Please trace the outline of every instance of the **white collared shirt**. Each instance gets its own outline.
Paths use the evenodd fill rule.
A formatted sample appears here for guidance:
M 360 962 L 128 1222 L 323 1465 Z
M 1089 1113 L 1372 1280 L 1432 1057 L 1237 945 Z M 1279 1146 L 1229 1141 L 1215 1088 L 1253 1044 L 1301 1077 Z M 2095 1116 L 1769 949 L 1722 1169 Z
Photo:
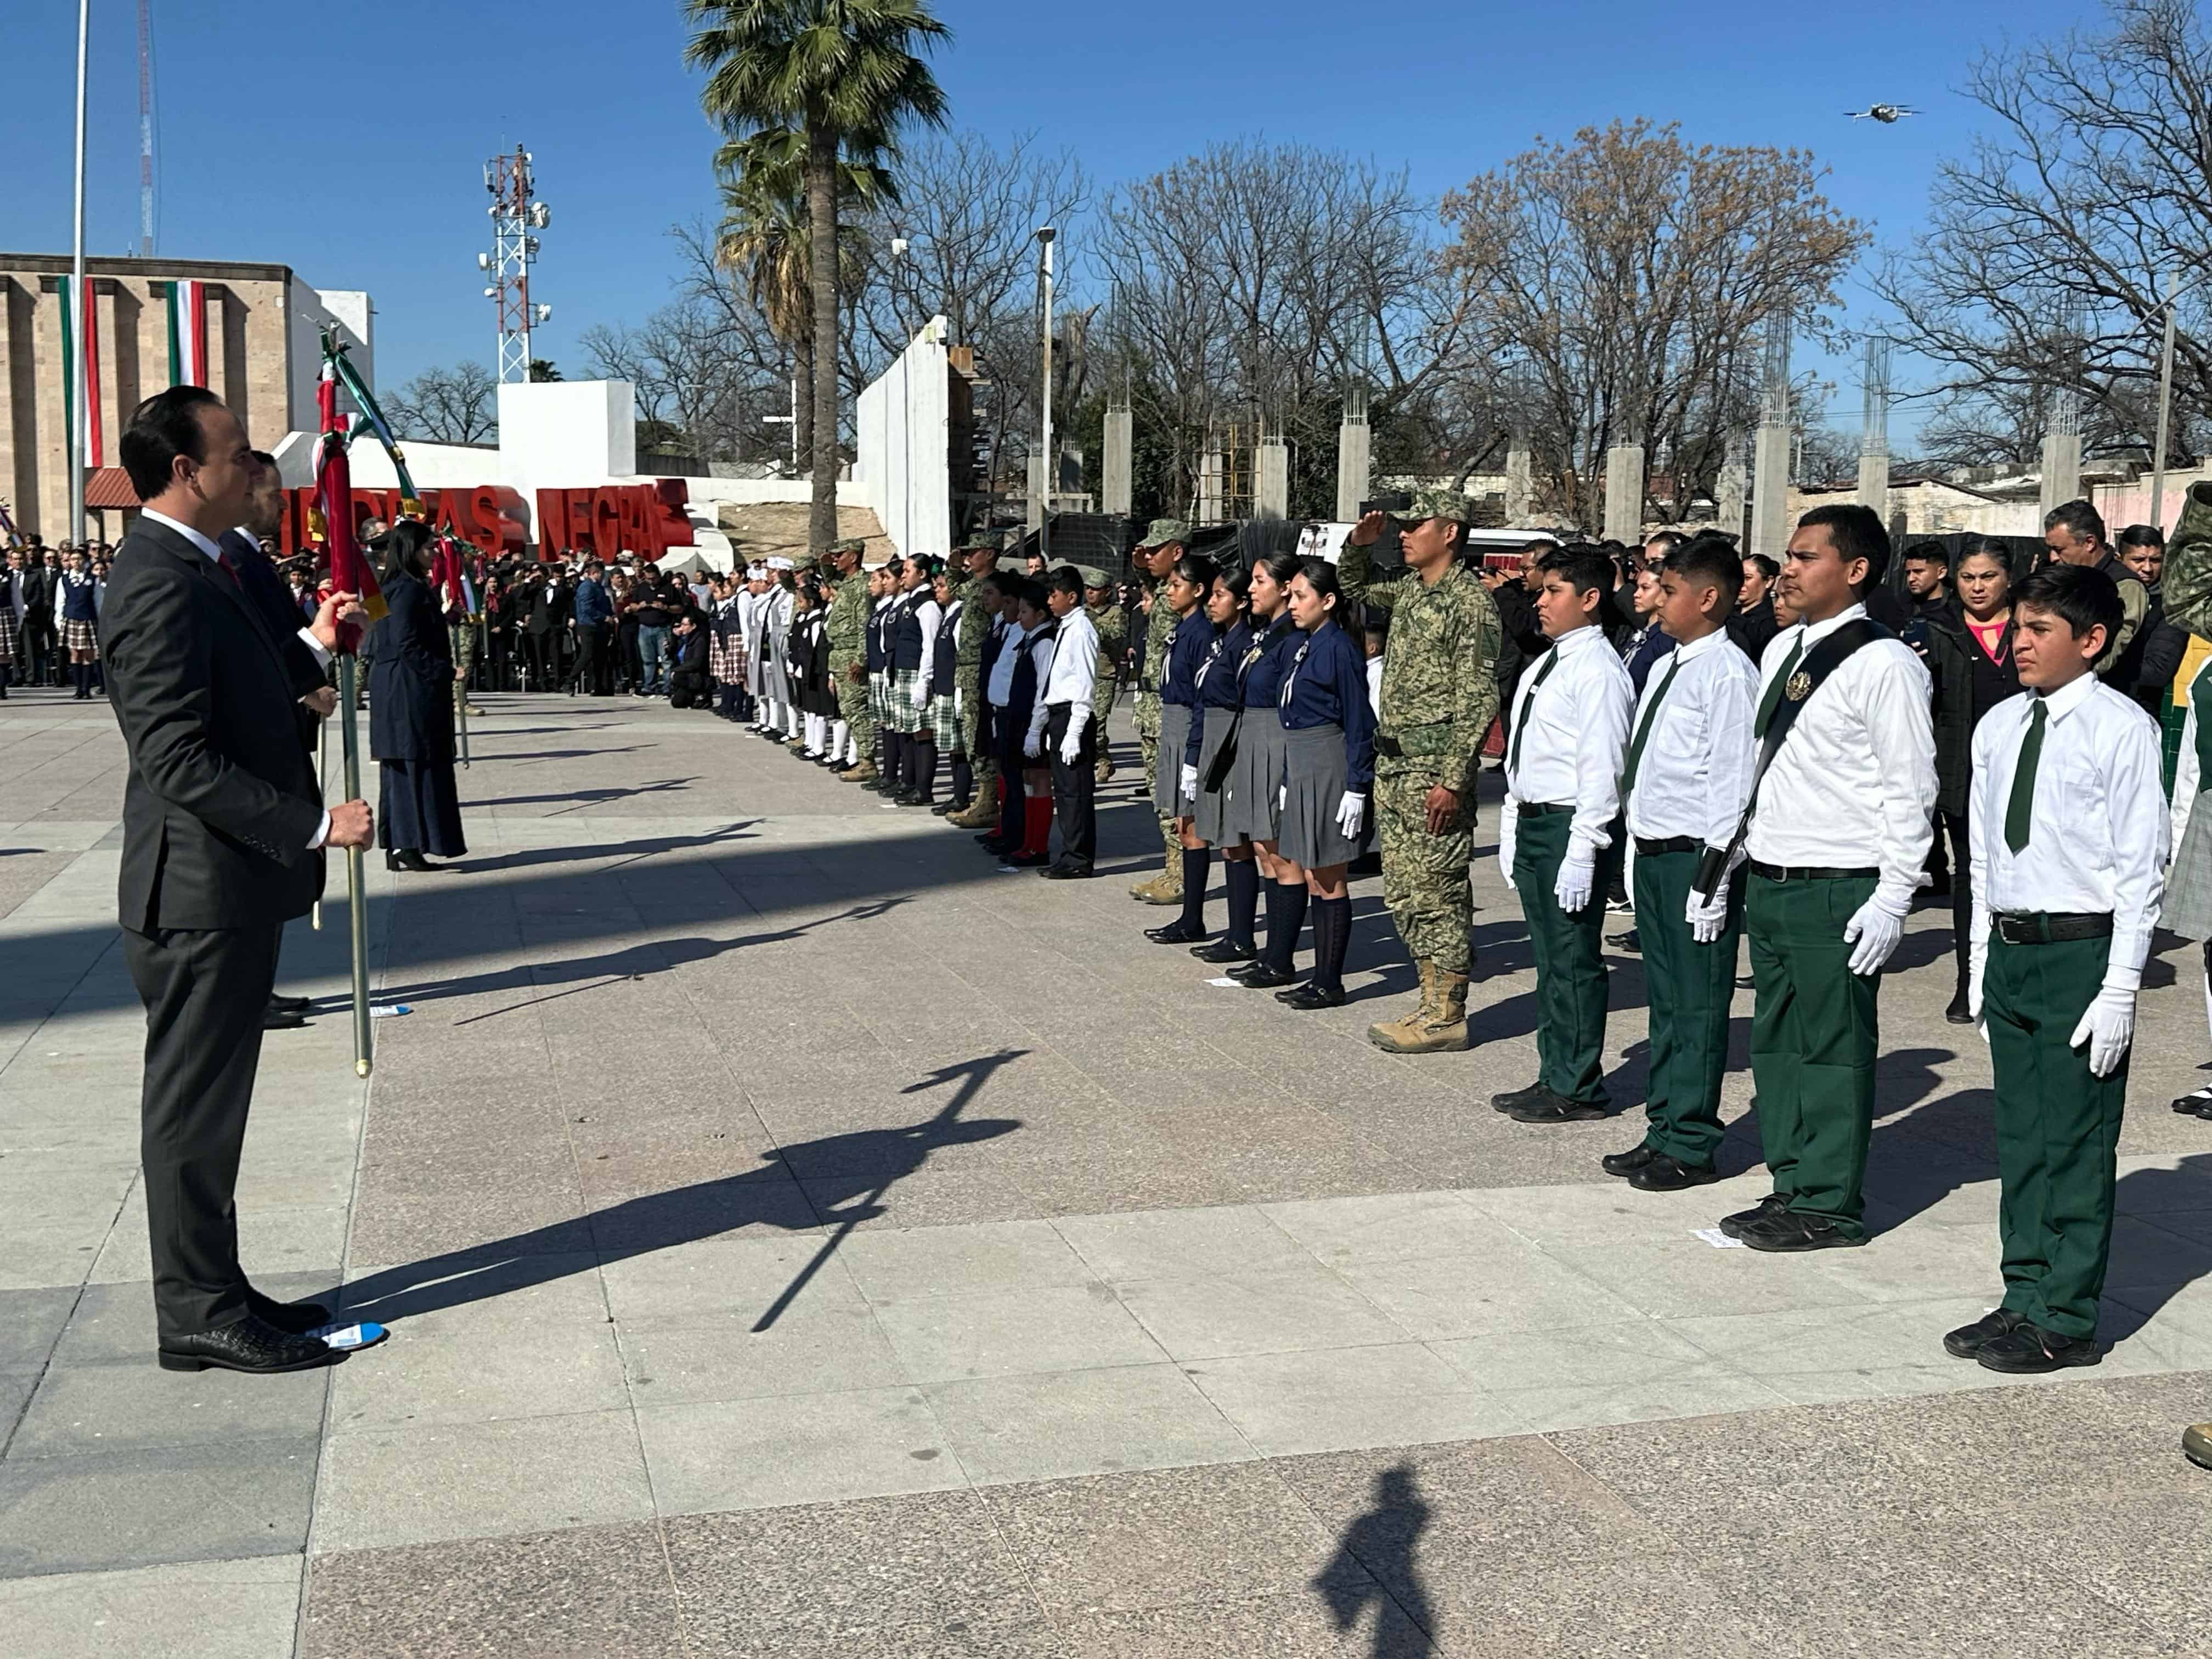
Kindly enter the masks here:
M 1024 648 L 1029 636 L 1016 624 L 1002 624 L 1000 649 L 994 659 L 986 694 L 988 701 L 994 707 L 1004 708 L 1010 702 L 1013 674 L 1020 652 Z
M 921 654 L 917 684 L 926 697 L 934 671 L 934 657 L 938 631 L 942 621 L 942 611 L 933 598 L 928 596 L 926 590 L 914 590 L 924 595 L 915 605 L 913 613 L 919 621 L 921 636 Z
M 1723 629 L 1675 649 L 1653 664 L 1631 727 L 1631 745 L 1649 716 L 1650 724 L 1626 809 L 1629 830 L 1635 836 L 1657 840 L 1691 836 L 1712 848 L 1728 848 L 1740 823 L 1754 756 L 1751 736 L 1758 694 L 1758 672 Z
M 1570 836 L 1594 852 L 1611 845 L 1611 826 L 1620 810 L 1619 787 L 1636 693 L 1630 674 L 1599 627 L 1586 626 L 1571 630 L 1553 644 L 1555 663 L 1546 674 L 1547 659 L 1530 665 L 1519 683 L 1508 747 L 1507 810 L 1522 802 L 1573 805 Z M 1510 760 L 1517 748 L 1517 768 Z
M 1930 813 L 1937 794 L 1929 675 L 1916 653 L 1898 639 L 1874 640 L 1856 650 L 1811 694 L 1760 783 L 1746 847 L 1750 859 L 1777 866 L 1826 868 L 1876 867 L 1884 899 L 1900 914 L 1917 889 L 1931 838 Z M 1816 627 L 1800 623 L 1781 631 L 1766 647 L 1761 663 L 1761 700 L 1801 641 L 1805 656 L 1843 623 L 1866 616 L 1864 605 L 1854 605 Z
M 1097 674 L 1098 640 L 1095 625 L 1079 604 L 1060 621 L 1048 668 L 1040 676 L 1040 691 L 1031 714 L 1029 737 L 1041 743 L 1051 706 L 1065 702 L 1070 706 L 1069 732 L 1079 732 L 1091 710 Z
M 2035 773 L 2027 845 L 2015 854 L 2006 842 L 2005 823 L 2020 754 L 2039 694 L 2024 691 L 1992 708 L 1974 728 L 1969 815 L 1972 884 L 1978 931 L 1992 913 L 2112 914 L 2114 923 L 2105 984 L 2136 989 L 2160 910 L 2170 836 L 2158 727 L 2140 706 L 2088 673 L 2041 698 L 2049 711 Z

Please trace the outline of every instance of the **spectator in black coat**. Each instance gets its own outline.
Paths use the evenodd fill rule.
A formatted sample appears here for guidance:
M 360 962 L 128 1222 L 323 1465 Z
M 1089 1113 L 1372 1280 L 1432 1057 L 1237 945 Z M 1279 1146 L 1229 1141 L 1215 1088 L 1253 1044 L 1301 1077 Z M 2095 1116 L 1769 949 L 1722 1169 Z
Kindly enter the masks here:
M 392 528 L 377 550 L 385 558 L 380 586 L 389 612 L 379 623 L 371 691 L 371 751 L 380 769 L 380 799 L 377 827 L 390 870 L 420 872 L 434 870 L 424 854 L 454 857 L 466 854 L 455 780 L 453 696 L 457 678 L 447 628 L 427 580 L 430 529 L 411 520 Z

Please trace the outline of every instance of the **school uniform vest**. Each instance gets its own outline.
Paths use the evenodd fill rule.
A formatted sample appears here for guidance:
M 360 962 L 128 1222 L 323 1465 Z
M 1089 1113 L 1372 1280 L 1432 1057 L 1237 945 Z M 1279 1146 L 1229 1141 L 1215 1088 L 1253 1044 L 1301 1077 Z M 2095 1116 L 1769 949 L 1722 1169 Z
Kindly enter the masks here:
M 928 691 L 931 696 L 951 696 L 955 691 L 957 641 L 964 601 L 957 598 L 945 610 L 937 631 L 931 682 Z
M 891 634 L 891 655 L 893 670 L 899 672 L 918 671 L 921 665 L 925 643 L 923 626 L 918 613 L 920 601 L 915 594 L 908 594 L 893 608 L 894 621 Z
M 1034 647 L 1042 641 L 1056 639 L 1058 629 L 1056 622 L 1046 624 L 1040 631 L 1024 639 L 1012 673 L 1007 713 L 1017 731 L 1025 729 L 1030 719 L 1039 688 Z
M 866 634 L 866 657 L 867 672 L 872 675 L 886 672 L 888 662 L 888 650 L 885 629 L 887 621 L 896 607 L 893 605 L 882 605 L 870 614 Z
M 96 578 L 88 574 L 80 579 L 73 573 L 65 573 L 61 584 L 62 613 L 64 619 L 90 623 L 96 620 Z

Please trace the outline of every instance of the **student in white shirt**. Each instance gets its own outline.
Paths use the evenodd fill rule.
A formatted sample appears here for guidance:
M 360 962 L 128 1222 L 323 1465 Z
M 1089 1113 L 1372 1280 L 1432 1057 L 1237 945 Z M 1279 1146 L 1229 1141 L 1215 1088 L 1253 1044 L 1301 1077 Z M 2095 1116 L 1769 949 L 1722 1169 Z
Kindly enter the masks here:
M 1046 603 L 1058 626 L 1048 670 L 1038 691 L 1024 747 L 1027 757 L 1048 757 L 1052 773 L 1054 814 L 1061 837 L 1059 858 L 1038 871 L 1040 876 L 1053 879 L 1089 878 L 1096 854 L 1096 737 L 1092 716 L 1098 656 L 1097 629 L 1085 609 L 1082 576 L 1074 568 L 1064 565 L 1052 573 L 1046 583 Z
M 1756 996 L 1750 1046 L 1762 1141 L 1774 1188 L 1756 1207 L 1723 1218 L 1721 1229 L 1760 1251 L 1798 1251 L 1864 1243 L 1863 1184 L 1873 1113 L 1879 972 L 1899 943 L 1929 844 L 1936 782 L 1928 672 L 1913 650 L 1868 617 L 1861 596 L 1879 580 L 1891 554 L 1887 533 L 1872 509 L 1853 504 L 1818 508 L 1802 517 L 1787 550 L 1776 592 L 1796 619 L 1765 647 L 1753 739 L 1764 745 L 1778 720 L 1786 733 L 1763 776 L 1754 776 L 1747 848 L 1746 930 Z
M 1603 895 L 1620 860 L 1620 781 L 1635 693 L 1629 674 L 1597 623 L 1603 597 L 1614 583 L 1612 561 L 1595 549 L 1577 544 L 1544 556 L 1534 610 L 1553 648 L 1520 681 L 1510 729 L 1499 854 L 1502 872 L 1520 896 L 1537 969 L 1539 1079 L 1529 1087 L 1494 1096 L 1492 1104 L 1521 1122 L 1554 1123 L 1606 1116 L 1613 1110 L 1601 1074 L 1607 993 L 1602 955 Z
M 1703 534 L 1672 552 L 1660 574 L 1653 625 L 1663 627 L 1674 648 L 1652 663 L 1636 713 L 1622 782 L 1627 830 L 1634 845 L 1633 891 L 1649 997 L 1650 1054 L 1646 1133 L 1638 1147 L 1602 1159 L 1603 1169 L 1644 1191 L 1675 1191 L 1718 1179 L 1714 1158 L 1723 1134 L 1718 1103 L 1728 1059 L 1729 1017 L 1742 926 L 1741 884 L 1727 867 L 1750 781 L 1757 671 L 1726 631 L 1741 581 L 1742 559 L 1732 540 Z M 1709 860 L 1723 872 L 1711 899 L 1696 890 L 1695 876 Z
M 2100 1362 L 2096 1330 L 2112 1224 L 2115 1167 L 2138 987 L 2160 908 L 2168 836 L 2158 728 L 2136 702 L 2096 679 L 2094 666 L 2124 621 L 2124 604 L 2115 582 L 2097 568 L 2054 562 L 2026 578 L 2014 591 L 2014 656 L 2024 691 L 1992 709 L 1974 732 L 1969 813 L 1974 909 L 1968 1005 L 1984 1020 L 1994 1069 L 2003 1302 L 1994 1312 L 1945 1336 L 1947 1351 L 2003 1373 L 2037 1373 Z

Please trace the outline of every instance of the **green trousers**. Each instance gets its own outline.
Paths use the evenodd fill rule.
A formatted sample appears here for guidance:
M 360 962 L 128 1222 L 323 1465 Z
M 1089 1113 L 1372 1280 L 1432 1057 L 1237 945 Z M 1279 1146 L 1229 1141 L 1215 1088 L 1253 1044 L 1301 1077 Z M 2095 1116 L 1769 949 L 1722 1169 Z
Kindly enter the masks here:
M 1645 1145 L 1687 1164 L 1710 1168 L 1723 1135 L 1718 1103 L 1728 1058 L 1729 1018 L 1743 921 L 1741 884 L 1736 884 L 1726 924 L 1718 939 L 1698 944 L 1684 916 L 1699 854 L 1690 851 L 1637 856 L 1632 871 L 1638 935 L 1647 973 L 1650 1055 Z
M 2107 1265 L 2114 1208 L 2115 1157 L 2125 1096 L 2127 1060 L 2109 1078 L 2097 1079 L 2068 1040 L 2100 988 L 2111 944 L 2106 938 L 2014 945 L 1993 939 L 1985 972 L 1984 1008 L 1995 1077 L 1995 1123 L 2001 1181 L 2000 1230 L 2006 1309 L 2045 1329 L 2077 1339 L 2094 1335 Z
M 1520 817 L 1516 823 L 1513 880 L 1527 921 L 1537 974 L 1539 1079 L 1554 1092 L 1579 1104 L 1608 1104 L 1602 1084 L 1602 1055 L 1608 991 L 1602 957 L 1603 899 L 1620 862 L 1620 836 L 1616 824 L 1613 845 L 1598 856 L 1589 902 L 1572 915 L 1559 908 L 1553 890 L 1567 847 L 1572 813 L 1564 811 Z
M 1774 1187 L 1796 1213 L 1827 1218 L 1850 1235 L 1862 1232 L 1863 1178 L 1871 1127 L 1878 1025 L 1878 977 L 1851 975 L 1843 930 L 1877 884 L 1872 877 L 1777 881 L 1753 872 L 1748 875 L 1744 912 L 1755 996 L 1750 1054 L 1764 1152 Z

